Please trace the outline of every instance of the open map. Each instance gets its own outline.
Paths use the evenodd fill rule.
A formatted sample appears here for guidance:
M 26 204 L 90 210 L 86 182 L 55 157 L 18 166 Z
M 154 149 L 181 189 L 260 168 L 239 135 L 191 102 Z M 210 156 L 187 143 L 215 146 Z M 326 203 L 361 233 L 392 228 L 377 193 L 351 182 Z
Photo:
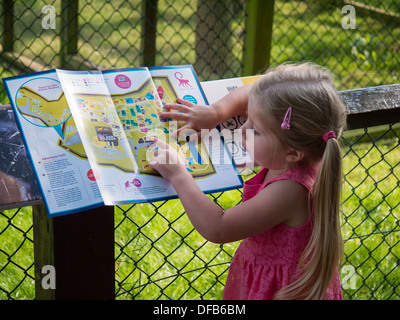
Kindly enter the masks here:
M 161 200 L 176 197 L 176 193 L 172 186 L 150 167 L 149 163 L 154 155 L 153 137 L 165 141 L 181 155 L 188 170 L 204 192 L 213 192 L 242 186 L 241 178 L 237 176 L 233 162 L 215 164 L 216 156 L 210 153 L 209 146 L 202 141 L 173 136 L 172 132 L 178 129 L 182 123 L 160 119 L 160 113 L 166 111 L 164 104 L 176 103 L 178 97 L 200 105 L 206 105 L 207 101 L 192 66 L 171 66 L 164 67 L 118 69 L 102 71 L 70 71 L 58 69 L 4 79 L 5 86 L 29 155 L 49 216 L 71 213 L 106 204 L 110 205 Z M 218 137 L 219 153 L 227 153 Z

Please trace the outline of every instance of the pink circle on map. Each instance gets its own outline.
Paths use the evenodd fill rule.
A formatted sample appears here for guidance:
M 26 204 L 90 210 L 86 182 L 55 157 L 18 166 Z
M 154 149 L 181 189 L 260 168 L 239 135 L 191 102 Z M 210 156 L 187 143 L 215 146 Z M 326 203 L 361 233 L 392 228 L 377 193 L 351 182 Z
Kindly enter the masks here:
M 135 187 L 140 187 L 141 185 L 141 181 L 138 179 L 134 179 L 132 182 Z
M 98 180 L 99 179 L 99 175 L 96 173 L 92 171 L 94 170 L 90 169 L 87 173 L 87 176 L 89 180 L 94 181 Z
M 115 78 L 114 80 L 116 85 L 121 88 L 126 89 L 130 87 L 131 85 L 131 80 L 126 76 L 122 74 L 118 74 Z

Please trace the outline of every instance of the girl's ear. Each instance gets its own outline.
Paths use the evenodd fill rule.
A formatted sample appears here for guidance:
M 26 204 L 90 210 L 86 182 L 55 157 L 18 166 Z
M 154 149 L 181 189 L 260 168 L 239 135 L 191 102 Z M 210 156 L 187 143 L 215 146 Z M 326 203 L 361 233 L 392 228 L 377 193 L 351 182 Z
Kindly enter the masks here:
M 291 148 L 287 150 L 286 155 L 286 161 L 290 163 L 293 163 L 301 161 L 304 157 L 305 153 Z

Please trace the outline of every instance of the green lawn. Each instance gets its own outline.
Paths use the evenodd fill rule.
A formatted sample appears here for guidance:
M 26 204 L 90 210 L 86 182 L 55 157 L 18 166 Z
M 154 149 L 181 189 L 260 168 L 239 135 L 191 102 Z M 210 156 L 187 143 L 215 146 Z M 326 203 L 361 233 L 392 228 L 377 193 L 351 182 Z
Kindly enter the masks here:
M 375 146 L 371 143 L 363 143 L 355 145 L 344 157 L 344 172 L 346 176 L 343 188 L 343 203 L 344 225 L 342 231 L 345 242 L 346 259 L 343 265 L 353 265 L 356 270 L 356 288 L 347 290 L 345 297 L 351 296 L 352 299 L 400 299 L 400 272 L 398 265 L 400 254 L 400 212 L 399 208 L 400 200 L 399 185 L 400 179 L 399 152 L 399 130 L 397 129 L 397 137 L 380 140 Z
M 271 63 L 275 65 L 289 61 L 301 61 L 308 60 L 324 66 L 333 71 L 337 77 L 335 81 L 338 90 L 342 90 L 387 84 L 398 83 L 400 67 L 398 55 L 398 47 L 397 40 L 400 35 L 400 29 L 382 19 L 376 19 L 362 12 L 356 11 L 356 29 L 342 29 L 342 20 L 345 15 L 341 11 L 343 5 L 337 4 L 329 6 L 317 1 L 276 1 L 274 20 L 274 25 L 271 55 Z M 384 4 L 387 8 L 392 1 L 383 2 L 379 0 L 380 7 Z
M 192 227 L 179 200 L 165 202 L 138 204 L 133 206 L 117 207 L 115 220 L 116 288 L 117 299 L 221 299 L 230 259 L 239 243 L 234 243 L 221 246 L 206 242 Z M 343 188 L 343 236 L 345 240 L 345 266 L 354 266 L 356 273 L 356 288 L 344 290 L 345 299 L 399 299 L 400 272 L 398 266 L 400 247 L 399 205 L 400 201 L 399 187 L 400 168 L 398 164 L 398 138 L 381 138 L 373 148 L 371 143 L 361 143 L 353 146 L 350 152 L 344 152 L 344 170 L 346 177 Z M 13 292 L 9 295 L 15 299 L 34 299 L 34 291 L 33 244 L 31 208 L 24 208 L 17 213 L 13 210 L 5 211 L 0 215 L 0 237 L 2 245 L 0 255 L 0 299 L 8 299 L 7 292 Z M 241 192 L 234 190 L 211 196 L 225 209 L 241 201 Z

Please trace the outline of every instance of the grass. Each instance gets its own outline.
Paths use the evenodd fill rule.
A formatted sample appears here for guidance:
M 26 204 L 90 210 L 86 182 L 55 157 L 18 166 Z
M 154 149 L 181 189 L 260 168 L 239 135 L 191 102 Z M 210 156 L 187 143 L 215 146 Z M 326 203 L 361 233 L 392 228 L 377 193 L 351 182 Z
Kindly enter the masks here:
M 0 212 L 0 241 L 1 245 L 0 252 L 0 300 L 4 300 L 10 298 L 24 300 L 34 298 L 34 279 L 33 252 L 33 238 L 32 215 L 32 210 L 30 206 L 19 210 L 9 210 Z
M 335 80 L 338 90 L 341 90 L 395 83 L 399 81 L 398 49 L 396 41 L 400 35 L 400 30 L 385 22 L 360 13 L 356 14 L 356 29 L 342 29 L 342 20 L 344 16 L 341 5 L 334 5 L 328 6 L 319 2 L 297 1 L 276 1 L 274 20 L 273 40 L 271 52 L 271 64 L 276 65 L 289 61 L 311 61 L 324 66 L 333 71 L 337 77 Z
M 342 231 L 345 241 L 346 257 L 345 263 L 356 267 L 356 273 L 357 285 L 355 289 L 350 289 L 345 292 L 346 298 L 361 299 L 399 299 L 400 293 L 400 271 L 398 267 L 400 252 L 400 212 L 399 207 L 400 201 L 399 184 L 400 186 L 399 146 L 399 130 L 397 129 L 397 136 L 389 138 L 381 137 L 378 143 L 372 139 L 369 143 L 363 143 L 355 145 L 347 152 L 344 158 L 344 172 L 346 176 L 343 188 L 343 213 L 345 220 Z
M 115 207 L 116 299 L 221 299 L 230 260 L 239 242 L 221 246 L 206 242 L 192 227 L 179 200 L 171 200 L 166 202 L 139 204 L 132 206 Z M 345 242 L 345 266 L 354 266 L 355 270 L 356 288 L 343 290 L 345 299 L 400 299 L 400 271 L 398 267 L 398 260 L 400 256 L 400 216 L 399 209 L 400 197 L 399 190 L 400 166 L 398 162 L 399 139 L 392 134 L 373 141 L 358 143 L 349 147 L 344 145 L 344 172 L 346 176 L 343 188 L 343 226 L 342 231 Z M 33 238 L 31 208 L 25 208 L 18 211 L 10 210 L 2 212 L 0 216 L 0 300 L 11 298 L 16 299 L 34 299 Z M 208 196 L 227 209 L 241 201 L 241 193 L 238 189 Z
M 221 299 L 230 259 L 237 247 L 238 243 L 227 244 L 222 246 L 206 242 L 192 227 L 179 200 L 173 200 L 166 202 L 150 203 L 131 206 L 116 207 L 115 213 L 116 271 L 116 299 Z M 399 299 L 400 272 L 397 266 L 400 255 L 399 209 L 400 197 L 398 189 L 400 173 L 398 162 L 398 138 L 389 138 L 383 137 L 372 146 L 370 141 L 353 145 L 344 157 L 344 170 L 346 177 L 343 189 L 343 236 L 345 240 L 345 266 L 355 266 L 356 288 L 343 290 L 345 299 Z M 23 208 L 18 213 L 14 210 L 4 211 L 0 217 L 0 235 L 2 246 L 0 253 L 0 299 L 34 299 L 33 264 L 32 221 L 30 208 Z M 240 201 L 241 193 L 237 189 L 220 194 L 208 195 L 226 209 Z

